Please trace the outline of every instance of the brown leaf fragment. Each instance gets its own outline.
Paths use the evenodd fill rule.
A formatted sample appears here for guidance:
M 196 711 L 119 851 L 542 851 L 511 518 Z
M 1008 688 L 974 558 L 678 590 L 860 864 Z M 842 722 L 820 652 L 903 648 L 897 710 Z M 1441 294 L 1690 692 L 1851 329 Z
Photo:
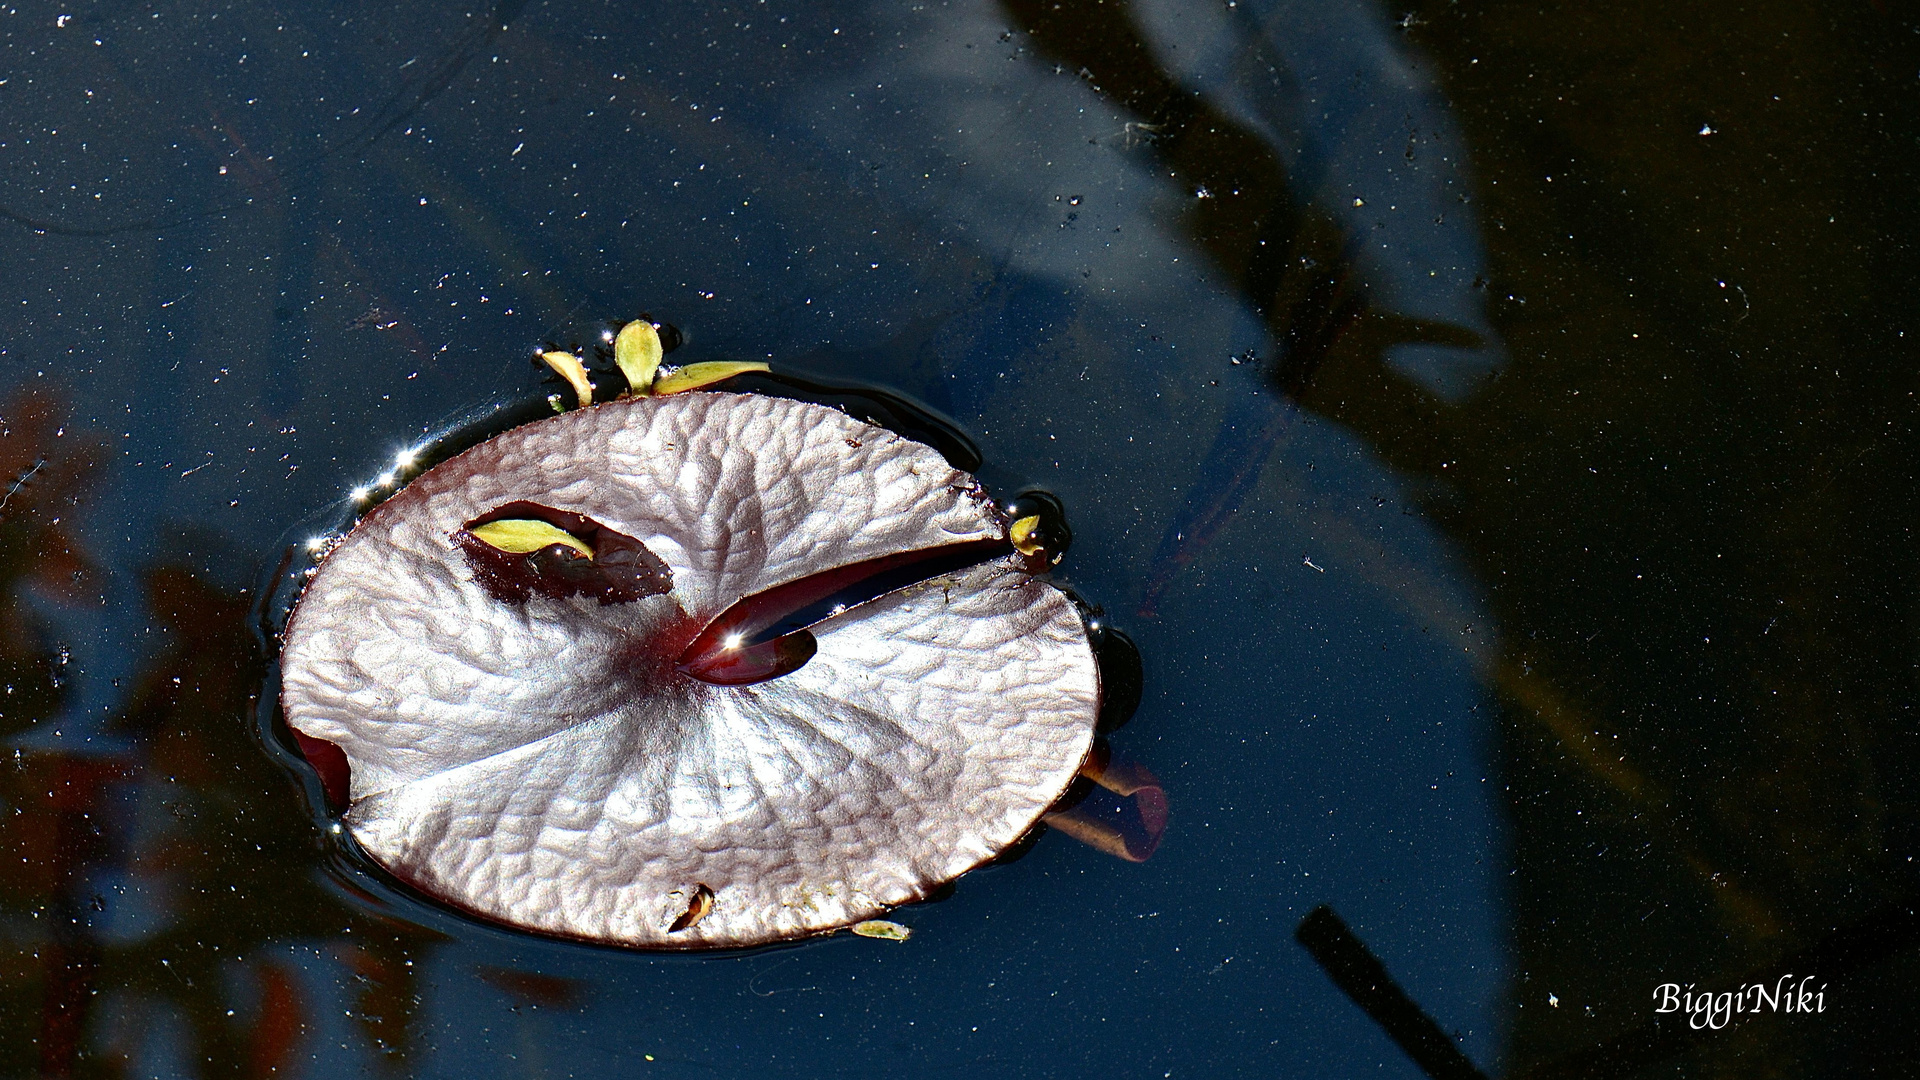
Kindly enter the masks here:
M 696 884 L 694 893 L 685 910 L 668 928 L 668 933 L 677 933 L 695 926 L 712 911 L 714 902 L 714 893 L 705 884 Z
M 510 603 L 523 603 L 533 594 L 555 599 L 573 596 L 596 598 L 603 604 L 626 603 L 667 592 L 672 586 L 671 570 L 639 541 L 585 516 L 522 500 L 502 505 L 468 523 L 452 537 L 474 571 L 476 581 L 496 599 Z

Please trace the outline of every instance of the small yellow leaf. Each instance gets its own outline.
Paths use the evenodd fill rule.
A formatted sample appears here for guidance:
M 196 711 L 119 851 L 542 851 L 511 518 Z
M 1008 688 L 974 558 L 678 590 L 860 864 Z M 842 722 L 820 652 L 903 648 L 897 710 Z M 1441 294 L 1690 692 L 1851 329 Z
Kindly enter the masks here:
M 542 360 L 573 387 L 581 407 L 592 405 L 593 389 L 589 382 L 584 364 L 576 355 L 562 351 L 550 351 L 540 354 Z
M 493 547 L 512 554 L 530 553 L 557 544 L 572 548 L 590 560 L 595 554 L 588 545 L 570 534 L 546 522 L 533 519 L 503 519 L 481 525 L 470 530 L 472 535 Z
M 1041 520 L 1039 515 L 1031 515 L 1015 520 L 1009 529 L 1009 539 L 1016 551 L 1023 555 L 1032 556 L 1042 553 L 1045 546 L 1033 536 Z
M 663 353 L 663 347 L 655 327 L 647 320 L 643 318 L 631 321 L 622 328 L 615 340 L 615 362 L 627 379 L 633 396 L 647 396 L 651 394 Z
M 908 940 L 911 935 L 910 928 L 901 924 L 886 920 L 867 920 L 854 924 L 850 929 L 854 934 L 865 937 L 899 942 Z
M 718 361 L 695 363 L 672 371 L 658 378 L 654 386 L 654 393 L 662 395 L 698 389 L 736 375 L 748 372 L 764 372 L 771 369 L 763 362 Z

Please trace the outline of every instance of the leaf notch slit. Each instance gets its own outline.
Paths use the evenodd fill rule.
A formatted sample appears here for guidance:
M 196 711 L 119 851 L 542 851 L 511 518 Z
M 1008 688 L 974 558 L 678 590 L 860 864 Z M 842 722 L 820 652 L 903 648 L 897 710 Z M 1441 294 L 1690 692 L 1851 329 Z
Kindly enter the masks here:
M 720 614 L 689 644 L 675 666 L 682 674 L 713 685 L 740 686 L 769 681 L 800 669 L 817 651 L 817 643 L 808 628 L 849 608 L 933 578 L 967 568 L 1013 551 L 1007 540 L 994 538 L 967 541 L 897 553 L 852 563 L 778 585 L 740 599 Z

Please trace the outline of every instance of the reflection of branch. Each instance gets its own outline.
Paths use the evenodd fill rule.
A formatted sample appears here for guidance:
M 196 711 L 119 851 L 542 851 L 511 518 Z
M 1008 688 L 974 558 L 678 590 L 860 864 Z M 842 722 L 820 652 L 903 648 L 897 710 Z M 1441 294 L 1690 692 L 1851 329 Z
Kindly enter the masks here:
M 1190 200 L 1184 223 L 1192 240 L 1207 253 L 1223 276 L 1264 316 L 1278 340 L 1291 324 L 1322 324 L 1338 306 L 1315 284 L 1341 276 L 1343 242 L 1336 226 L 1321 213 L 1300 210 L 1290 197 L 1287 170 L 1274 149 L 1260 136 L 1164 71 L 1122 4 L 1088 0 L 1002 0 L 1010 15 L 1025 27 L 1038 48 L 1067 67 L 1078 69 L 1100 95 L 1139 116 L 1123 130 L 1151 135 L 1145 143 L 1188 191 L 1207 190 L 1213 198 Z M 1304 308 L 1297 301 L 1314 296 Z
M 1439 402 L 1386 367 L 1383 354 L 1397 343 L 1424 342 L 1470 347 L 1483 344 L 1477 334 L 1451 325 L 1374 312 L 1349 260 L 1341 227 L 1325 212 L 1293 201 L 1286 166 L 1270 143 L 1163 71 L 1123 4 L 1089 0 L 1003 0 L 1010 14 L 1025 26 L 1038 47 L 1066 66 L 1077 68 L 1099 94 L 1142 117 L 1127 127 L 1152 133 L 1152 151 L 1183 185 L 1213 197 L 1191 200 L 1182 222 L 1193 241 L 1266 323 L 1277 353 L 1268 375 L 1283 399 L 1251 439 L 1240 439 L 1224 428 L 1204 463 L 1184 514 L 1166 527 L 1139 610 L 1150 614 L 1178 572 L 1196 559 L 1249 495 L 1273 452 L 1291 433 L 1291 411 L 1284 401 L 1307 403 L 1328 415 L 1365 408 L 1384 415 L 1349 418 L 1362 431 L 1371 423 L 1402 423 L 1400 401 L 1417 397 L 1430 427 Z M 1322 386 L 1323 379 L 1345 380 L 1352 372 L 1328 373 L 1330 359 L 1406 383 L 1400 395 L 1347 398 Z
M 1624 761 L 1624 756 L 1599 743 L 1600 725 L 1541 676 L 1508 655 L 1494 660 L 1487 674 L 1496 689 L 1509 701 L 1515 714 L 1538 721 L 1541 733 L 1552 740 L 1578 768 L 1574 770 L 1616 796 L 1627 812 L 1626 817 L 1644 819 L 1643 824 L 1670 845 L 1728 917 L 1728 923 L 1755 938 L 1771 938 L 1783 932 L 1783 922 L 1764 899 L 1742 886 L 1730 870 L 1720 868 L 1690 838 L 1691 828 L 1675 814 L 1671 797 L 1661 786 Z
M 1372 433 L 1356 421 L 1397 425 L 1402 436 L 1430 427 L 1441 406 L 1439 401 L 1385 364 L 1381 354 L 1394 343 L 1419 342 L 1469 346 L 1481 344 L 1478 336 L 1450 325 L 1363 311 L 1357 297 L 1350 297 L 1327 320 L 1303 319 L 1289 324 L 1287 362 L 1274 373 L 1288 397 L 1330 413 L 1347 410 L 1346 387 L 1357 371 L 1368 372 L 1378 386 L 1392 386 L 1399 391 L 1386 399 L 1398 407 L 1379 408 L 1380 395 L 1369 395 L 1377 407 L 1354 419 L 1365 435 Z M 1175 576 L 1200 555 L 1220 530 L 1230 523 L 1255 486 L 1270 455 L 1291 438 L 1296 409 L 1292 400 L 1282 400 L 1251 437 L 1240 437 L 1233 426 L 1223 426 L 1200 469 L 1198 480 L 1182 512 L 1168 526 L 1150 564 L 1152 568 L 1139 611 L 1151 615 Z M 1337 343 L 1339 363 L 1322 379 L 1325 362 Z M 1394 461 L 1395 465 L 1418 466 L 1418 462 Z M 1438 454 L 1427 466 L 1437 472 Z
M 283 963 L 267 962 L 259 965 L 257 976 L 259 987 L 258 1015 L 253 1024 L 247 1052 L 252 1077 L 274 1076 L 288 1065 L 301 1037 L 307 1030 L 307 1007 L 301 995 L 293 972 Z

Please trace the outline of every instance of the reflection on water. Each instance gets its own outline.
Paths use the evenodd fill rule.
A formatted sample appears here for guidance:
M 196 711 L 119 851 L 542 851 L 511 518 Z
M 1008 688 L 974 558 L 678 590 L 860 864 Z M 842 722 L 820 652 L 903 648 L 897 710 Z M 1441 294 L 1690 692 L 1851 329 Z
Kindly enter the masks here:
M 1715 986 L 1811 963 L 1869 986 L 1876 976 L 1831 933 L 1908 950 L 1914 941 L 1896 915 L 1911 905 L 1914 796 L 1907 743 L 1912 637 L 1905 630 L 1911 551 L 1905 508 L 1911 449 L 1903 316 L 1914 260 L 1881 239 L 1913 220 L 1910 206 L 1851 216 L 1808 213 L 1791 193 L 1796 176 L 1835 197 L 1869 181 L 1874 159 L 1856 143 L 1882 136 L 1894 89 L 1884 78 L 1838 90 L 1869 58 L 1853 36 L 1883 32 L 1872 15 L 1817 31 L 1813 68 L 1748 99 L 1692 98 L 1701 54 L 1676 21 L 1652 5 L 1624 20 L 1413 12 L 1401 23 L 1442 61 L 1483 168 L 1494 326 L 1515 365 L 1472 395 L 1455 394 L 1391 363 L 1387 342 L 1324 332 L 1315 318 L 1355 321 L 1365 307 L 1327 299 L 1305 319 L 1271 302 L 1286 289 L 1243 270 L 1245 254 L 1214 242 L 1213 256 L 1273 323 L 1282 348 L 1272 378 L 1301 407 L 1347 424 L 1399 470 L 1432 483 L 1422 503 L 1474 564 L 1502 633 L 1470 647 L 1496 697 L 1515 842 L 1514 1061 L 1617 1074 L 1691 1050 L 1689 1039 L 1639 1023 L 1649 987 L 1677 975 Z M 1139 72 L 1146 50 L 1118 6 L 1015 4 L 1039 39 L 1145 118 L 1171 167 L 1201 173 L 1193 130 L 1221 156 L 1261 159 L 1257 141 Z M 1159 551 L 1164 582 L 1221 528 L 1290 418 L 1276 405 L 1253 441 L 1222 451 Z M 1756 1061 L 1804 1075 L 1842 1043 L 1871 1061 L 1869 1029 L 1754 1024 L 1696 1052 L 1702 1062 Z M 1783 48 L 1749 21 L 1708 68 L 1728 76 Z M 1698 192 L 1734 184 L 1741 195 L 1710 219 L 1681 209 Z M 1615 68 L 1592 59 L 1642 39 L 1669 43 L 1652 57 Z M 1851 130 L 1833 131 L 1821 85 L 1864 109 Z M 1584 1053 L 1596 1036 L 1624 1034 L 1612 1058 Z M 1806 309 L 1825 294 L 1846 295 L 1845 314 Z M 1636 104 L 1613 114 L 1575 105 L 1574 97 Z M 1813 27 L 1787 16 L 1796 57 Z M 1640 84 L 1670 90 L 1643 104 Z M 1845 247 L 1873 256 L 1849 266 Z
M 432 935 L 350 904 L 316 874 L 316 837 L 279 771 L 232 720 L 246 714 L 263 675 L 248 622 L 249 598 L 209 584 L 184 567 L 161 564 L 143 576 L 155 643 L 152 658 L 126 690 L 124 709 L 84 734 L 60 728 L 66 649 L 37 635 L 26 602 L 78 602 L 85 565 L 58 529 L 102 457 L 92 432 L 70 429 L 65 407 L 41 394 L 10 402 L 0 434 L 0 454 L 42 462 L 33 484 L 17 487 L 5 526 L 5 591 L 4 718 L 12 759 L 0 774 L 0 797 L 11 810 L 0 826 L 21 867 L 0 878 L 14 968 L 7 980 L 5 1060 L 44 1076 L 145 1071 L 157 1040 L 173 1031 L 212 1072 L 269 1075 L 288 1066 L 314 1020 L 300 966 L 305 956 L 325 957 L 355 973 L 358 1028 L 384 1054 L 404 1053 L 414 999 L 411 958 Z
M 0 1059 L 41 1075 L 558 1074 L 652 1063 L 664 1075 L 877 1075 L 897 1071 L 1415 1075 L 1411 1064 L 1293 943 L 1294 927 L 1329 902 L 1405 990 L 1488 1073 L 1851 1075 L 1901 1059 L 1916 838 L 1912 508 L 1913 78 L 1920 56 L 1910 7 L 1530 6 L 1113 3 L 686 7 L 668 16 L 559 0 L 480 13 L 426 4 L 329 13 L 119 5 L 7 17 L 0 253 L 16 291 L 0 311 L 0 626 L 4 955 Z M 288 754 L 249 735 L 264 668 L 247 627 L 256 562 L 456 410 L 530 390 L 529 350 L 594 334 L 586 316 L 645 309 L 687 329 L 686 359 L 769 358 L 830 381 L 871 381 L 927 402 L 979 441 L 993 489 L 1049 488 L 1075 509 L 1074 583 L 1119 611 L 1146 661 L 1139 712 L 1124 733 L 1184 808 L 1147 865 L 1048 842 L 899 917 L 916 931 L 904 946 L 840 939 L 769 955 L 676 962 L 541 943 L 435 916 L 332 859 Z M 1705 1039 L 1659 1026 L 1650 995 L 1661 982 L 1729 985 L 1792 964 L 1830 970 L 1827 1018 L 1761 1017 Z
M 1913 460 L 1906 311 L 1914 276 L 1911 205 L 1886 202 L 1880 140 L 1913 137 L 1899 65 L 1914 61 L 1911 20 L 1863 6 L 1819 24 L 1785 6 L 1739 20 L 1645 4 L 1608 15 L 1439 14 L 1412 34 L 1442 62 L 1482 166 L 1496 321 L 1516 365 L 1475 400 L 1387 425 L 1330 396 L 1321 408 L 1364 432 L 1400 468 L 1448 478 L 1436 516 L 1470 555 L 1503 629 L 1502 658 L 1494 669 L 1515 832 L 1515 1060 L 1555 1059 L 1645 1020 L 1651 987 L 1673 978 L 1719 983 L 1781 964 L 1889 903 L 1911 903 L 1915 797 L 1906 704 L 1912 697 L 1910 607 L 1912 548 L 1906 520 Z M 1833 975 L 1852 1001 L 1846 1021 L 1744 1024 L 1692 1058 L 1702 1070 L 1852 1071 L 1898 1050 L 1909 1005 L 1876 1001 L 1889 967 Z M 1548 990 L 1578 1009 L 1541 1005 Z

